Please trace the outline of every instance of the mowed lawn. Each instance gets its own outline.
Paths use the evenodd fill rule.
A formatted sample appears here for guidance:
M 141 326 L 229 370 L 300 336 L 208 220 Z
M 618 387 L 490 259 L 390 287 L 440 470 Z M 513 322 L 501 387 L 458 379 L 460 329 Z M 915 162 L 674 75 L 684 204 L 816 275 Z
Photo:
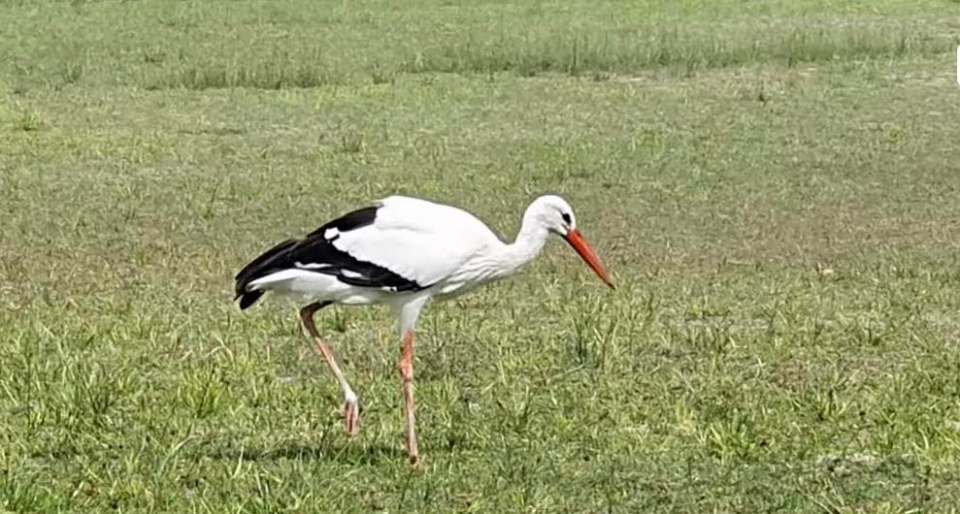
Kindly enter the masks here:
M 896 1 L 458 2 L 421 0 L 338 2 L 172 2 L 0 2 L 0 509 L 18 512 L 957 512 L 960 499 L 960 89 L 955 81 L 960 4 L 944 0 Z M 555 242 L 520 276 L 427 309 L 419 324 L 416 373 L 423 470 L 410 470 L 403 452 L 398 339 L 390 313 L 382 309 L 330 309 L 317 316 L 362 400 L 360 436 L 342 434 L 338 385 L 301 335 L 293 305 L 269 300 L 242 314 L 232 302 L 233 273 L 271 244 L 312 230 L 332 217 L 390 194 L 416 195 L 465 207 L 511 240 L 527 203 L 544 191 L 563 194 L 619 287 L 609 292 L 562 242 Z

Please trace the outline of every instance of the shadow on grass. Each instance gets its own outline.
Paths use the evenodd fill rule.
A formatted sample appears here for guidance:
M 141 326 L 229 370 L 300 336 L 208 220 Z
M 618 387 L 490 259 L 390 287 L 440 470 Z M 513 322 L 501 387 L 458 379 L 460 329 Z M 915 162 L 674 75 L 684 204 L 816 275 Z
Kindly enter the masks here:
M 293 443 L 271 448 L 222 448 L 210 447 L 196 450 L 193 455 L 198 459 L 202 457 L 220 460 L 239 461 L 316 460 L 334 461 L 349 464 L 378 464 L 384 461 L 392 461 L 403 462 L 406 458 L 406 452 L 400 447 L 381 444 L 366 444 L 346 442 L 306 445 Z
M 179 452 L 181 457 L 191 460 L 211 459 L 229 461 L 268 462 L 286 460 L 309 460 L 339 462 L 347 464 L 378 464 L 384 462 L 405 462 L 407 455 L 401 445 L 394 446 L 382 444 L 364 444 L 359 441 L 343 441 L 341 442 L 326 442 L 313 445 L 289 443 L 272 446 L 245 447 L 239 448 L 232 445 L 207 442 L 199 442 L 196 446 L 188 445 Z M 83 455 L 91 456 L 96 455 L 117 457 L 125 452 L 123 447 L 110 449 L 66 447 L 62 448 L 34 451 L 29 455 L 33 458 L 60 460 L 72 460 Z

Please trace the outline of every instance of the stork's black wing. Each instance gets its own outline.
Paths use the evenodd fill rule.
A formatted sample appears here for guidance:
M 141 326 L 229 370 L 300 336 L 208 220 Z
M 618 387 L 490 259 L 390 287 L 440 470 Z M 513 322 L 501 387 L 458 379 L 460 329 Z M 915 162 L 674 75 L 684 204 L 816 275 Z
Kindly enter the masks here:
M 236 275 L 236 296 L 240 303 L 240 308 L 244 309 L 255 303 L 264 292 L 246 289 L 250 282 L 278 271 L 294 269 L 330 275 L 347 284 L 363 287 L 379 288 L 394 291 L 417 291 L 425 287 L 414 280 L 406 278 L 378 265 L 357 259 L 334 246 L 333 242 L 342 234 L 373 224 L 379 207 L 368 207 L 347 214 L 323 225 L 300 240 L 286 240 L 253 260 Z

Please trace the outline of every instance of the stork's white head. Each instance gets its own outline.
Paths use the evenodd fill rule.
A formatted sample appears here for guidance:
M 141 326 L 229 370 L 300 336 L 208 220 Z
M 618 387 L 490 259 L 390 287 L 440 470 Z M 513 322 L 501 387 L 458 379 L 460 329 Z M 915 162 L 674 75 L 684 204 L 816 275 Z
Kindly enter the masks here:
M 565 237 L 570 232 L 576 230 L 576 220 L 571 206 L 561 197 L 554 195 L 545 195 L 536 199 L 528 208 L 525 214 L 524 218 L 531 218 L 538 224 L 549 231 Z
M 533 223 L 564 238 L 577 252 L 591 269 L 610 287 L 614 287 L 607 272 L 596 255 L 579 232 L 575 216 L 571 207 L 563 198 L 555 195 L 545 195 L 538 198 L 529 206 L 524 215 L 524 224 Z

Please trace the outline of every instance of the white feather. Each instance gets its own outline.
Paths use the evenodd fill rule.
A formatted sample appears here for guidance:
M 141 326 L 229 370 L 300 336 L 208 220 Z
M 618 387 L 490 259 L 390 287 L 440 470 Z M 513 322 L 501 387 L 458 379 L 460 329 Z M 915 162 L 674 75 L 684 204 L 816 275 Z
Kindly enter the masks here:
M 335 276 L 297 269 L 285 269 L 251 281 L 246 290 L 268 290 L 295 301 L 312 301 L 318 299 L 333 300 L 344 304 L 353 305 L 377 303 L 381 303 L 387 298 L 385 293 L 375 289 L 354 287 L 337 280 Z
M 341 234 L 332 245 L 358 259 L 375 264 L 423 286 L 438 286 L 439 291 L 447 293 L 457 289 L 471 277 L 462 276 L 464 265 L 476 257 L 488 253 L 494 247 L 504 245 L 489 228 L 474 216 L 460 209 L 423 200 L 405 197 L 394 196 L 381 200 L 374 224 Z
M 354 279 L 361 278 L 365 277 L 363 275 L 357 272 L 347 269 L 341 269 L 339 273 L 348 278 L 352 278 Z
M 296 267 L 303 269 L 321 269 L 326 268 L 331 266 L 325 263 L 309 263 L 305 264 L 298 261 L 295 264 Z

